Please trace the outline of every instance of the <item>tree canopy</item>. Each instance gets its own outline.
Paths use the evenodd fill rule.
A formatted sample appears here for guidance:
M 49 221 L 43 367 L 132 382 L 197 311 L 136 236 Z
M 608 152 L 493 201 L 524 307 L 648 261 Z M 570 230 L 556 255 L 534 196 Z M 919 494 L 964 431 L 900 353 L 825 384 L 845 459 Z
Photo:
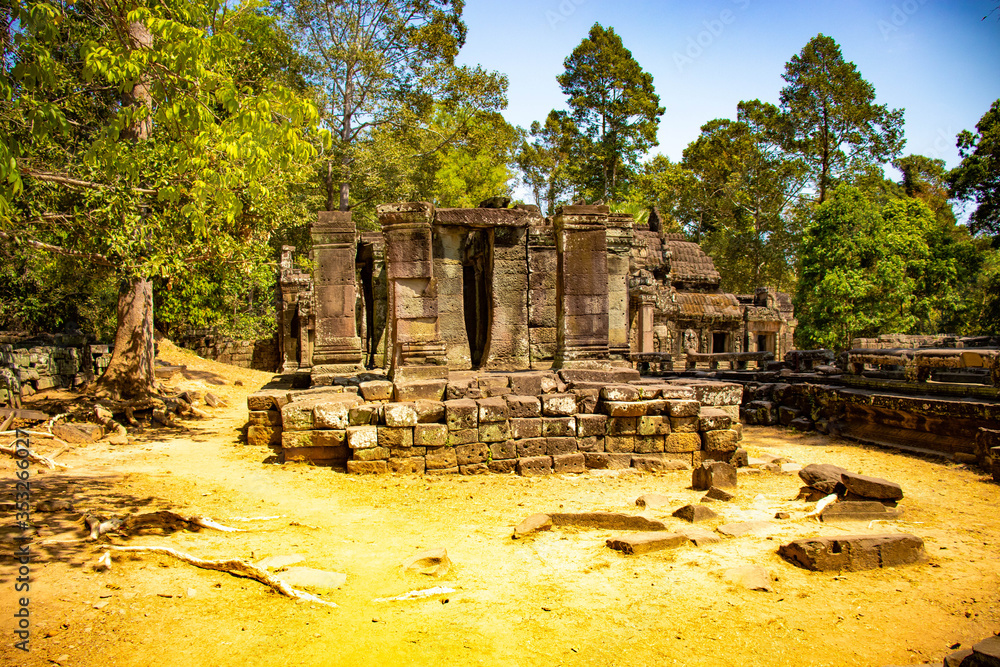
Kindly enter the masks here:
M 957 143 L 963 162 L 949 174 L 948 180 L 951 188 L 950 195 L 960 200 L 974 202 L 976 207 L 970 216 L 970 227 L 973 232 L 981 232 L 992 235 L 1000 246 L 1000 99 L 998 99 L 976 124 L 976 134 L 964 129 L 959 135 Z

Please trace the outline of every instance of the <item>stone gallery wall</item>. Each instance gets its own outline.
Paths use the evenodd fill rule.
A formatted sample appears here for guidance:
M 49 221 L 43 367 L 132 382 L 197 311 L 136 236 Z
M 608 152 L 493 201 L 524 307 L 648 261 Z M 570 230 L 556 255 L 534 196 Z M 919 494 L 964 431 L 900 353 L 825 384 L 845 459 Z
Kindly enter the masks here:
M 491 373 L 444 380 L 396 383 L 374 376 L 343 377 L 331 386 L 298 391 L 275 382 L 247 398 L 250 415 L 247 439 L 249 445 L 269 446 L 286 461 L 301 460 L 358 473 L 475 474 L 490 472 L 529 475 L 584 471 L 589 468 L 661 470 L 699 465 L 704 460 L 732 460 L 743 434 L 738 415 L 743 390 L 738 384 L 695 380 L 642 380 L 631 370 L 607 374 L 565 370 L 554 372 Z
M 176 341 L 179 346 L 192 351 L 203 358 L 240 367 L 270 372 L 277 370 L 279 362 L 278 344 L 275 337 L 256 341 L 236 340 L 220 336 L 212 332 L 198 331 L 182 336 Z
M 12 365 L 17 368 L 22 386 L 22 395 L 31 395 L 38 391 L 55 388 L 67 388 L 79 386 L 91 381 L 102 373 L 110 361 L 111 355 L 110 345 L 89 344 L 83 336 L 66 335 L 62 334 L 23 338 L 13 334 L 2 334 L 0 338 L 0 360 L 5 365 Z

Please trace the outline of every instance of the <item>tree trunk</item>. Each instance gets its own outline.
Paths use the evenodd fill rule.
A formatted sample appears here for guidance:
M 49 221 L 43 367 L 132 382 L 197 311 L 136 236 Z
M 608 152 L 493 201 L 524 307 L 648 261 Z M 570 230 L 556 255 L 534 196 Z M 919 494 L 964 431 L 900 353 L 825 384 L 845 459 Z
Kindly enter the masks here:
M 99 393 L 106 394 L 117 400 L 142 397 L 154 393 L 154 352 L 152 280 L 143 278 L 134 278 L 120 286 L 117 305 L 117 326 L 113 353 L 108 368 L 98 381 Z
M 333 160 L 331 158 L 327 160 L 327 173 L 324 180 L 324 184 L 326 192 L 326 210 L 331 211 L 336 210 L 336 199 L 335 195 L 336 191 L 333 175 Z

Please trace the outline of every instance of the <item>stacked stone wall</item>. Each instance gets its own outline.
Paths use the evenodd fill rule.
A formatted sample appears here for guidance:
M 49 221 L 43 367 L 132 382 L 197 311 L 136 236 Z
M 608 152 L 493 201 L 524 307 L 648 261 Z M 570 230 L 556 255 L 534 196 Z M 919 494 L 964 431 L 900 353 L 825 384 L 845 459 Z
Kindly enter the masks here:
M 248 398 L 250 417 L 247 444 L 272 447 L 286 461 L 300 460 L 359 473 L 471 474 L 512 473 L 529 476 L 600 469 L 634 468 L 655 471 L 699 465 L 704 460 L 731 460 L 743 435 L 738 413 L 743 391 L 739 384 L 718 382 L 643 380 L 628 382 L 567 381 L 563 375 L 547 372 L 478 375 L 453 381 L 443 380 L 394 384 L 386 380 L 361 377 L 343 378 L 333 386 L 297 391 L 283 387 L 280 380 Z
M 5 364 L 11 364 L 17 369 L 22 387 L 22 394 L 31 396 L 34 392 L 52 389 L 77 387 L 91 381 L 105 370 L 111 358 L 110 345 L 89 344 L 83 336 L 61 335 L 51 335 L 20 340 L 15 335 L 5 335 L 6 342 L 0 343 L 0 354 Z
M 277 341 L 274 337 L 262 340 L 237 340 L 225 337 L 209 332 L 195 332 L 179 337 L 177 345 L 192 351 L 203 358 L 239 367 L 271 372 L 277 369 L 279 362 L 279 354 Z

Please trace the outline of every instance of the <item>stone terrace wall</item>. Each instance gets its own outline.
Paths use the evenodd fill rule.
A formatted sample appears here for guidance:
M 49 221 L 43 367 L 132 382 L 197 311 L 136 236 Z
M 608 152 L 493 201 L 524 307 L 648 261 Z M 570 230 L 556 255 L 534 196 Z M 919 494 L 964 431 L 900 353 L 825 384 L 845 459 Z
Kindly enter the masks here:
M 620 379 L 631 379 L 611 384 L 583 371 L 492 373 L 444 380 L 397 384 L 368 376 L 341 378 L 334 386 L 303 390 L 289 389 L 283 376 L 248 399 L 250 414 L 247 444 L 271 447 L 287 461 L 302 460 L 355 473 L 476 474 L 489 472 L 540 475 L 564 472 L 582 472 L 589 468 L 621 469 L 631 467 L 652 471 L 699 465 L 704 459 L 731 461 L 743 436 L 738 414 L 743 391 L 739 384 L 691 380 L 676 381 L 640 380 L 634 371 L 622 371 Z
M 242 341 L 219 336 L 211 332 L 198 331 L 181 337 L 176 342 L 179 346 L 192 351 L 204 358 L 240 367 L 270 372 L 277 370 L 279 363 L 278 347 L 276 338 L 254 341 Z
M 29 396 L 38 391 L 55 388 L 67 388 L 79 386 L 91 381 L 102 373 L 110 361 L 111 355 L 110 345 L 89 344 L 83 336 L 64 335 L 60 334 L 21 339 L 15 335 L 0 335 L 0 359 L 5 363 L 11 363 L 18 369 L 22 388 L 22 394 Z

